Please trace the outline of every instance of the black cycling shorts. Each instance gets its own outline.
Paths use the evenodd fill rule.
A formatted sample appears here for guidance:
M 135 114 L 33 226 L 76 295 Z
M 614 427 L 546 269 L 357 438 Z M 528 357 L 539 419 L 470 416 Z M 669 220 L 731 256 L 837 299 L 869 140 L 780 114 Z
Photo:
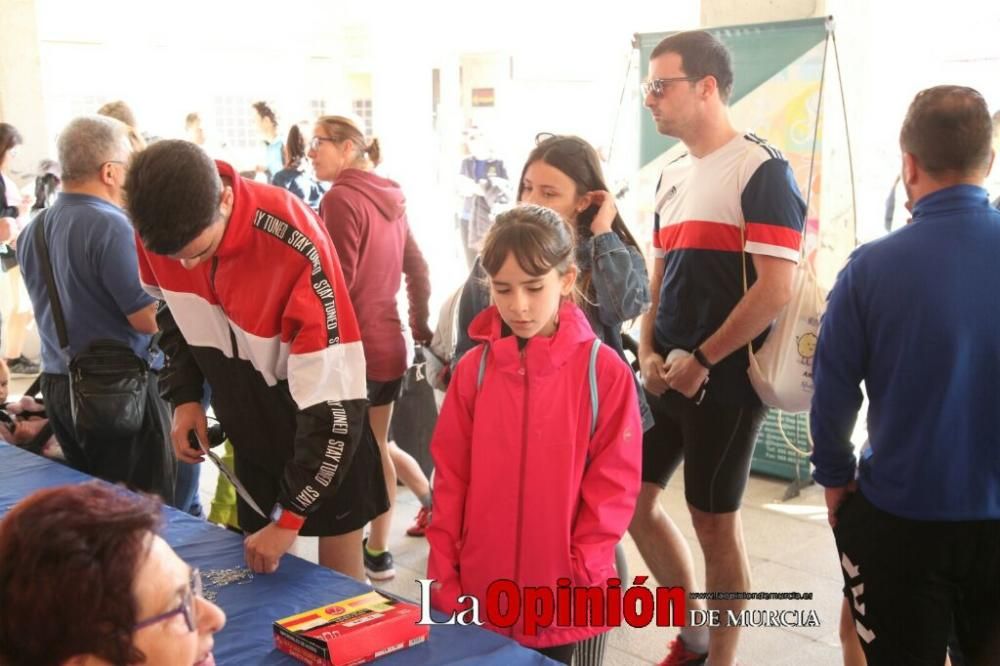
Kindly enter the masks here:
M 643 452 L 642 480 L 664 488 L 683 459 L 685 494 L 688 504 L 701 511 L 709 513 L 729 513 L 739 509 L 748 478 L 753 448 L 767 410 L 764 406 L 734 406 L 715 403 L 708 397 L 699 405 L 675 391 L 667 391 L 660 398 L 645 392 L 655 422 L 654 426 L 643 434 Z
M 369 406 L 371 407 L 388 405 L 392 403 L 399 397 L 403 376 L 396 379 L 384 382 L 373 380 L 367 380 L 367 387 Z

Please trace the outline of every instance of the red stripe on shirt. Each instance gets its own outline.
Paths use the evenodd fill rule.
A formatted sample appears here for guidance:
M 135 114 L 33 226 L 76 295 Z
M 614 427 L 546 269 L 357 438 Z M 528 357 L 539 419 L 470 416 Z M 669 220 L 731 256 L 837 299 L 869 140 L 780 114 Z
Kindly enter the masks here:
M 684 249 L 711 250 L 737 252 L 741 252 L 741 240 L 739 227 L 723 223 L 704 221 L 691 220 L 661 228 L 659 232 L 659 246 L 666 252 Z
M 791 228 L 769 224 L 748 222 L 746 226 L 747 230 L 747 241 L 788 248 L 795 251 L 799 251 L 801 240 L 801 232 Z

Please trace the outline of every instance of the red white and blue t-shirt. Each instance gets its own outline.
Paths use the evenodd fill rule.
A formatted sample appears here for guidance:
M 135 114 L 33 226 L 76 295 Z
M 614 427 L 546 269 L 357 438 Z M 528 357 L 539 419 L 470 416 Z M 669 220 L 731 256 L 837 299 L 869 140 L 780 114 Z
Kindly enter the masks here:
M 798 262 L 806 207 L 788 163 L 778 151 L 753 134 L 739 135 L 702 159 L 686 155 L 665 167 L 656 191 L 653 246 L 655 258 L 663 258 L 665 265 L 655 322 L 655 341 L 661 353 L 677 348 L 691 350 L 703 342 L 719 328 L 744 294 L 741 247 L 747 253 L 771 256 Z M 721 403 L 753 404 L 758 402 L 746 374 L 748 360 L 745 346 L 716 365 L 708 392 Z M 750 256 L 746 258 L 747 287 L 752 286 L 757 276 Z M 765 340 L 766 332 L 754 341 L 755 348 Z

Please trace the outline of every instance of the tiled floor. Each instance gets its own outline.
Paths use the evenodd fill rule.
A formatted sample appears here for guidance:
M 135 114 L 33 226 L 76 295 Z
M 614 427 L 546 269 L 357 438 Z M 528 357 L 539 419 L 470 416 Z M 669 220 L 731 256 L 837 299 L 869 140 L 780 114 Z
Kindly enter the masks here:
M 841 663 L 838 630 L 842 583 L 831 532 L 827 524 L 822 488 L 810 485 L 795 499 L 781 501 L 788 483 L 755 476 L 751 478 L 745 498 L 743 520 L 752 569 L 754 590 L 773 592 L 812 592 L 813 601 L 758 601 L 749 603 L 751 608 L 766 610 L 815 609 L 822 626 L 811 628 L 745 628 L 740 644 L 739 661 L 744 666 L 834 666 Z M 397 573 L 395 578 L 379 585 L 389 591 L 415 600 L 418 594 L 416 579 L 424 576 L 427 559 L 426 539 L 407 537 L 405 531 L 420 505 L 408 490 L 400 487 L 391 540 Z M 636 629 L 623 627 L 612 631 L 605 662 L 609 666 L 655 664 L 664 657 L 666 644 L 676 633 L 675 629 L 651 627 Z M 695 552 L 698 579 L 703 580 L 703 567 L 684 500 L 680 474 L 676 474 L 675 484 L 662 493 L 662 507 L 676 520 Z M 625 543 L 630 575 L 643 574 L 645 567 L 632 540 L 626 535 Z M 214 470 L 206 465 L 202 478 L 202 497 L 208 507 L 215 484 Z M 301 539 L 296 549 L 300 556 L 316 561 L 316 540 Z

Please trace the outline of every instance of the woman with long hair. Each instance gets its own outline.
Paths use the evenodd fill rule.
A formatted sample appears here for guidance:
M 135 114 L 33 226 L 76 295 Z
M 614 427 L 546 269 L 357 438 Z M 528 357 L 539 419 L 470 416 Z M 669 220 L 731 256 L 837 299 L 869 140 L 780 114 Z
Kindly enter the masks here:
M 299 123 L 291 126 L 287 135 L 284 147 L 285 159 L 284 168 L 279 171 L 272 177 L 271 184 L 288 190 L 303 200 L 314 210 L 318 211 L 324 191 L 312 173 L 311 166 L 306 158 L 307 147 L 303 131 Z
M 638 244 L 626 226 L 605 181 L 597 152 L 587 141 L 575 136 L 541 133 L 536 138 L 536 145 L 525 162 L 518 185 L 517 200 L 518 204 L 534 204 L 553 209 L 576 230 L 576 261 L 579 269 L 576 287 L 580 296 L 580 305 L 596 335 L 625 359 L 622 326 L 645 312 L 651 304 L 645 261 Z M 466 330 L 474 316 L 489 305 L 484 270 L 477 262 L 463 292 L 459 309 L 459 340 L 456 347 L 455 361 L 472 346 Z M 644 430 L 652 427 L 653 421 L 641 389 L 638 395 Z

